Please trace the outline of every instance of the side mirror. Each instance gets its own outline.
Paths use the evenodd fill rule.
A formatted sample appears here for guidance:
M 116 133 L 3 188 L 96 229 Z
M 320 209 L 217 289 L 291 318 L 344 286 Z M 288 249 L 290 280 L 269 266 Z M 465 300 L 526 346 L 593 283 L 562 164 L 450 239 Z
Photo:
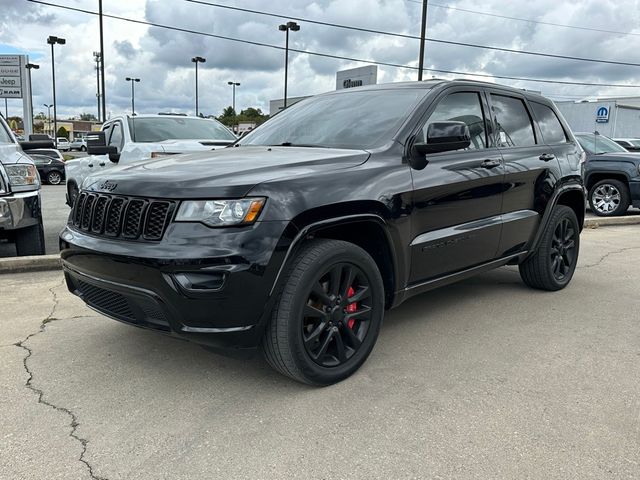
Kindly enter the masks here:
M 413 148 L 418 154 L 423 155 L 463 149 L 468 148 L 471 143 L 471 137 L 469 128 L 466 123 L 457 121 L 449 121 L 445 122 L 436 122 L 429 124 L 427 131 L 427 143 L 415 143 Z
M 103 155 L 109 153 L 103 150 L 107 147 L 105 132 L 93 132 L 87 135 L 86 139 L 87 145 L 87 153 L 90 155 Z
M 23 151 L 38 149 L 51 149 L 55 148 L 53 141 L 49 140 L 34 140 L 30 141 L 19 142 L 19 143 Z
M 118 163 L 120 159 L 120 153 L 117 152 L 117 148 L 115 146 L 111 146 L 106 148 L 111 149 L 108 154 L 109 160 L 114 163 Z

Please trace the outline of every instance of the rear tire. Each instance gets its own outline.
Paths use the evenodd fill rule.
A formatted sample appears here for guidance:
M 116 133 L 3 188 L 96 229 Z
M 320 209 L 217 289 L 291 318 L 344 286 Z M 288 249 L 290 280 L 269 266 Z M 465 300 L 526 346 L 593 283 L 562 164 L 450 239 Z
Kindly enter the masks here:
M 592 186 L 589 192 L 589 203 L 591 210 L 595 215 L 603 217 L 616 216 L 622 215 L 626 213 L 631 203 L 629 189 L 627 185 L 621 181 L 612 179 L 606 179 L 598 182 Z
M 540 241 L 537 251 L 523 262 L 519 267 L 521 278 L 526 285 L 536 289 L 551 291 L 556 291 L 565 288 L 573 277 L 578 260 L 580 241 L 578 220 L 574 211 L 569 207 L 562 205 L 558 205 L 554 209 Z
M 368 253 L 356 245 L 344 241 L 312 240 L 301 248 L 288 269 L 284 284 L 263 337 L 262 348 L 267 362 L 278 372 L 300 382 L 318 386 L 334 384 L 350 376 L 364 363 L 374 346 L 380 329 L 384 312 L 384 288 L 380 273 L 375 262 Z
M 41 222 L 40 224 L 20 229 L 15 232 L 15 240 L 16 252 L 18 256 L 44 255 L 45 253 L 44 228 Z
M 60 172 L 56 171 L 52 171 L 47 174 L 47 182 L 52 185 L 58 185 L 62 183 L 62 176 Z

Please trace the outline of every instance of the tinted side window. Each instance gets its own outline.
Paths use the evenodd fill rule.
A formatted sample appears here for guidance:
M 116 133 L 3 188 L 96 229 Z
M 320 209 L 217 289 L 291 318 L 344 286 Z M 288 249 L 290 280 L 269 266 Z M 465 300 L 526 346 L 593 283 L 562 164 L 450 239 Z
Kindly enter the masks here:
M 530 102 L 532 107 L 542 134 L 544 141 L 549 144 L 565 143 L 567 140 L 564 130 L 555 112 L 548 106 L 534 102 Z
M 530 146 L 536 144 L 533 126 L 531 119 L 524 103 L 521 99 L 501 95 L 491 94 L 493 109 L 497 122 L 497 144 L 502 147 L 513 147 Z
M 123 141 L 122 131 L 122 127 L 120 123 L 116 121 L 113 126 L 109 142 L 108 144 L 111 146 L 116 146 L 120 152 Z
M 475 149 L 486 148 L 486 132 L 483 111 L 479 93 L 475 92 L 458 92 L 449 95 L 440 101 L 424 126 L 422 130 L 423 141 L 426 141 L 428 126 L 432 123 L 446 121 L 460 121 L 467 124 L 469 128 L 471 136 L 471 143 L 468 149 Z

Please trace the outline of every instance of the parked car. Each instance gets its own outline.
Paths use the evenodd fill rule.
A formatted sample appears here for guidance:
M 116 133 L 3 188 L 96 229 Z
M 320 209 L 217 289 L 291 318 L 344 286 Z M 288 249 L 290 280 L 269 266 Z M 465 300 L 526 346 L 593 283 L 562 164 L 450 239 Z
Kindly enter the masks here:
M 77 151 L 86 151 L 87 149 L 86 139 L 84 138 L 77 138 L 70 142 L 69 148 L 70 146 L 70 151 L 76 150 Z
M 87 143 L 89 156 L 72 160 L 66 161 L 67 195 L 67 204 L 72 204 L 84 179 L 90 175 L 108 170 L 117 164 L 121 166 L 133 164 L 142 161 L 180 153 L 198 151 L 208 151 L 227 146 L 237 140 L 234 134 L 226 127 L 216 120 L 180 115 L 161 114 L 153 115 L 122 116 L 111 119 L 102 126 L 101 135 L 89 134 L 88 138 L 98 138 Z M 106 154 L 107 149 L 110 153 Z
M 592 133 L 577 133 L 576 137 L 587 154 L 587 158 L 584 181 L 588 194 L 589 205 L 593 213 L 599 216 L 616 216 L 625 214 L 630 206 L 640 207 L 640 153 L 629 152 L 613 140 L 605 136 Z
M 632 138 L 614 138 L 613 141 L 624 147 L 627 151 L 640 151 L 640 139 Z
M 70 151 L 70 144 L 69 140 L 63 137 L 58 137 L 56 141 L 57 141 L 57 149 L 61 151 Z
M 507 264 L 518 265 L 524 284 L 553 292 L 568 286 L 576 268 L 585 209 L 581 171 L 585 155 L 551 101 L 531 92 L 480 82 L 435 80 L 347 89 L 306 99 L 287 108 L 229 148 L 149 161 L 101 172 L 87 179 L 60 238 L 62 262 L 68 287 L 94 309 L 120 321 L 219 348 L 243 351 L 261 346 L 270 365 L 290 378 L 315 385 L 332 384 L 349 376 L 363 364 L 376 342 L 385 310 L 396 306 L 414 295 Z
M 40 182 L 37 170 L 32 160 L 22 151 L 40 147 L 50 147 L 54 144 L 50 141 L 39 141 L 18 143 L 9 128 L 4 118 L 0 115 L 0 239 L 7 239 L 15 244 L 17 256 L 34 255 L 41 255 L 45 253 L 44 232 L 41 210 L 40 189 Z
M 65 163 L 64 158 L 58 150 L 52 149 L 35 149 L 28 152 L 34 162 L 42 180 L 44 182 L 54 185 L 58 185 L 64 183 L 65 179 Z

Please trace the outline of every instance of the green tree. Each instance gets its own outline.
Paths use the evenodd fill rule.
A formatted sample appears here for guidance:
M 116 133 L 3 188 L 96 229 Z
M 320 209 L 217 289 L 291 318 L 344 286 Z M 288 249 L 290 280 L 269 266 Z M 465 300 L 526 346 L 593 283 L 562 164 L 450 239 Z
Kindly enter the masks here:
M 96 116 L 94 114 L 90 113 L 81 113 L 79 117 L 80 120 L 83 121 L 96 121 L 98 120 Z
M 40 112 L 34 116 L 34 119 L 39 120 L 47 120 L 47 117 L 45 113 L 44 112 Z
M 62 126 L 58 128 L 57 133 L 57 137 L 60 138 L 64 137 L 64 138 L 68 139 L 69 137 L 69 133 L 65 127 L 63 126 Z

